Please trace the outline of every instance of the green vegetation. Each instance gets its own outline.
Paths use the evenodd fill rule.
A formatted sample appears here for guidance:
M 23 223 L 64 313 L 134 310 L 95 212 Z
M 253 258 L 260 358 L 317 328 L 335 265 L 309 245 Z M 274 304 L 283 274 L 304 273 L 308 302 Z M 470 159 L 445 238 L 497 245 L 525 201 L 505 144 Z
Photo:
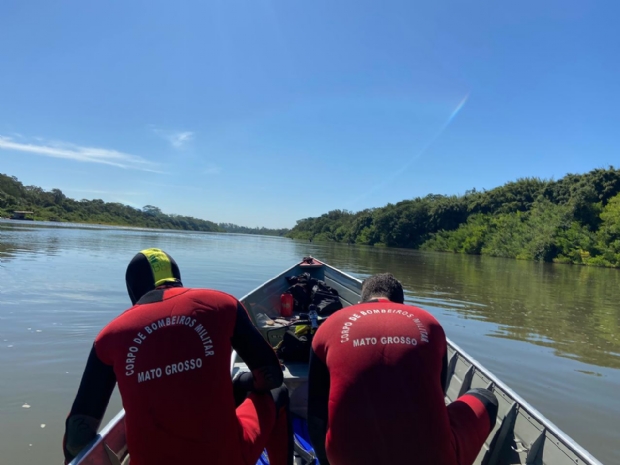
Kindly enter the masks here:
M 58 189 L 53 189 L 49 192 L 35 186 L 25 186 L 15 177 L 0 174 L 0 217 L 11 217 L 14 210 L 34 211 L 34 220 L 73 222 L 166 229 L 214 232 L 233 232 L 259 234 L 284 235 L 288 230 L 272 230 L 264 228 L 246 228 L 230 224 L 222 224 L 218 225 L 213 222 L 186 216 L 165 214 L 157 207 L 148 205 L 140 209 L 118 203 L 109 203 L 99 199 L 78 201 L 68 198 Z
M 274 229 L 267 228 L 263 227 L 257 227 L 253 228 L 241 226 L 229 223 L 219 223 L 218 226 L 226 232 L 233 233 L 246 234 L 261 235 L 280 236 L 284 236 L 290 231 L 288 228 Z
M 541 261 L 615 267 L 620 267 L 620 170 L 610 169 L 597 169 L 582 175 L 570 174 L 557 181 L 548 181 L 535 178 L 525 178 L 488 191 L 468 191 L 462 196 L 431 195 L 354 213 L 342 210 L 335 210 L 316 218 L 300 219 L 287 236 L 298 239 L 341 242 L 379 246 L 400 247 L 496 256 Z

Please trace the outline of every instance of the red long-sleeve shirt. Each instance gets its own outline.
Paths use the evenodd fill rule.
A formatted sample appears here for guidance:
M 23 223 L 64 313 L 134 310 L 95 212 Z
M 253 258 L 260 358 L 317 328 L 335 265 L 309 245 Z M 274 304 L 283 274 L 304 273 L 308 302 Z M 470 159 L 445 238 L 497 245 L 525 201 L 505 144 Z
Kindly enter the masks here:
M 176 463 L 242 463 L 241 456 L 237 457 L 239 448 L 239 429 L 230 374 L 230 358 L 233 347 L 250 368 L 254 377 L 254 390 L 265 392 L 282 384 L 282 372 L 273 350 L 252 324 L 244 308 L 234 297 L 218 291 L 175 287 L 150 291 L 134 306 L 108 324 L 96 338 L 79 390 L 68 419 L 65 443 L 65 455 L 68 461 L 74 456 L 75 442 L 82 442 L 72 425 L 71 419 L 83 416 L 101 420 L 114 386 L 117 381 L 124 406 L 128 448 L 134 465 L 152 465 Z
M 314 337 L 309 376 L 309 424 L 312 440 L 322 465 L 328 463 L 337 464 L 417 463 L 440 465 L 455 463 L 449 418 L 444 399 L 445 380 L 447 365 L 447 343 L 443 329 L 434 317 L 422 309 L 382 300 L 355 305 L 339 311 L 322 324 Z

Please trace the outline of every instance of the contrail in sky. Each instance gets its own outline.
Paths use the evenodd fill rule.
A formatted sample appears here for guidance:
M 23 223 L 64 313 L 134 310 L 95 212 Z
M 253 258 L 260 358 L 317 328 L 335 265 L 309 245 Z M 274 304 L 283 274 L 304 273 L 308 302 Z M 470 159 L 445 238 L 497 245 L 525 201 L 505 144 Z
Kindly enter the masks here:
M 350 204 L 354 204 L 392 183 L 396 178 L 411 167 L 413 163 L 423 155 L 429 148 L 442 134 L 449 126 L 461 110 L 465 105 L 469 97 L 469 93 L 468 92 L 458 104 L 452 112 L 445 123 L 441 127 L 438 131 L 414 156 L 399 169 L 390 175 L 387 176 L 381 183 L 377 184 L 369 189 L 363 194 L 352 201 Z
M 464 96 L 464 97 L 459 103 L 455 109 L 450 116 L 444 128 L 443 129 L 447 128 L 447 127 L 454 119 L 460 111 L 463 108 L 469 97 L 469 93 Z

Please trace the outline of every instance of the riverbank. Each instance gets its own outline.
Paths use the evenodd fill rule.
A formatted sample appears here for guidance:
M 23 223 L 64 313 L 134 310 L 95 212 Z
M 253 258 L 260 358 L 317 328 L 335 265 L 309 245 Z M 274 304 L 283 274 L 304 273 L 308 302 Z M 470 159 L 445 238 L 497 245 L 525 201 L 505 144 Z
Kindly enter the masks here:
M 190 233 L 198 233 L 207 232 L 216 234 L 256 236 L 275 237 L 284 238 L 284 235 L 269 234 L 261 233 L 229 231 L 191 231 L 179 229 L 142 227 L 133 225 L 97 223 L 91 222 L 79 222 L 32 220 L 16 220 L 12 218 L 0 218 L 0 224 L 25 226 L 49 228 L 61 228 L 66 229 L 70 228 L 81 229 L 90 229 L 97 228 L 141 231 L 153 233 L 185 232 Z M 250 227 L 246 229 L 251 231 Z
M 396 247 L 559 263 L 609 267 L 620 267 L 620 170 L 610 169 L 598 169 L 582 175 L 568 175 L 557 181 L 547 181 L 535 178 L 522 179 L 488 191 L 469 191 L 460 196 L 431 195 L 354 213 L 344 210 L 334 210 L 319 217 L 300 220 L 287 236 L 316 243 L 323 241 L 386 247 Z
M 46 221 L 128 227 L 209 232 L 230 232 L 246 234 L 281 236 L 287 233 L 289 229 L 272 229 L 261 227 L 250 228 L 228 223 L 217 224 L 211 221 L 188 216 L 163 213 L 160 208 L 150 205 L 138 208 L 114 202 L 105 202 L 100 199 L 83 199 L 78 201 L 67 197 L 59 188 L 48 191 L 36 186 L 24 186 L 16 177 L 0 174 L 0 217 L 11 217 L 16 211 L 29 212 L 28 220 Z

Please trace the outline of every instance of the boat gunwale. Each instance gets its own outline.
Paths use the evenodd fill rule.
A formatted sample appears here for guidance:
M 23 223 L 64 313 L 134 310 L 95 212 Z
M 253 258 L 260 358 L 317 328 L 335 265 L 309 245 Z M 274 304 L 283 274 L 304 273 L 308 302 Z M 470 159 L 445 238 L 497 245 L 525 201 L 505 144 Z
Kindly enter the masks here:
M 604 465 L 600 461 L 593 456 L 566 433 L 507 385 L 475 359 L 468 354 L 459 346 L 447 338 L 448 344 L 462 357 L 466 360 L 493 383 L 497 387 L 498 387 L 518 404 L 520 410 L 524 410 L 537 420 L 545 429 L 553 434 L 562 442 L 569 446 L 575 454 L 581 456 L 579 458 L 593 465 Z
M 242 297 L 237 300 L 241 301 L 246 300 L 249 296 L 257 292 L 266 286 L 270 283 L 280 278 L 284 275 L 290 272 L 294 269 L 300 266 L 300 264 L 295 264 L 281 273 L 269 279 L 246 294 Z M 325 264 L 322 265 L 326 266 Z
M 82 459 L 84 458 L 102 442 L 105 446 L 104 440 L 107 435 L 115 428 L 120 421 L 124 419 L 126 409 L 122 408 L 104 427 L 91 442 L 91 444 L 86 447 L 75 456 L 69 463 L 69 465 L 79 464 Z

